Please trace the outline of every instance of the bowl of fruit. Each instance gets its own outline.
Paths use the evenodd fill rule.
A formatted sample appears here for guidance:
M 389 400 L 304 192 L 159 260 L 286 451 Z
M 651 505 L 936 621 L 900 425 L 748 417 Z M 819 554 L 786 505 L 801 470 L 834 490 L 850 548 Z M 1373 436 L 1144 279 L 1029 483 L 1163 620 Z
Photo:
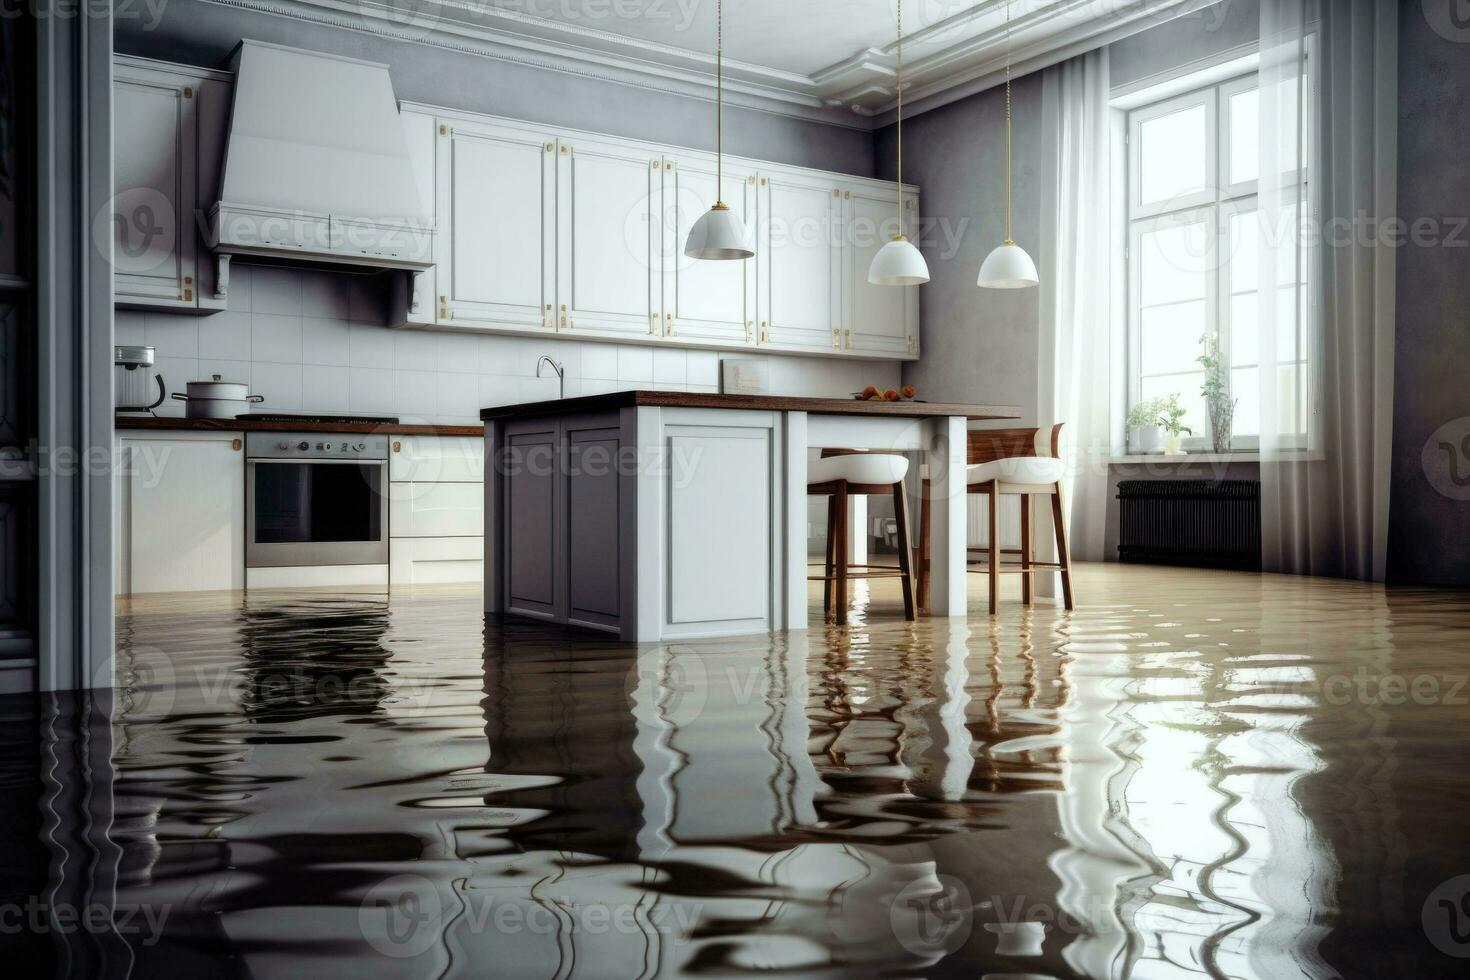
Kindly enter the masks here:
M 895 402 L 903 400 L 916 400 L 917 391 L 913 385 L 906 385 L 896 389 L 892 388 L 881 389 L 876 386 L 870 385 L 860 392 L 854 392 L 853 396 L 856 400 L 871 401 L 886 401 Z

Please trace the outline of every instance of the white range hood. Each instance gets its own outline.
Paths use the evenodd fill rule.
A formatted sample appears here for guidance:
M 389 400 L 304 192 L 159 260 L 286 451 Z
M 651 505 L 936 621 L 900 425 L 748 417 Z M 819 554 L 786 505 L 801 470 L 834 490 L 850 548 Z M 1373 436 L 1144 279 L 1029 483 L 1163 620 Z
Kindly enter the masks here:
M 432 223 L 428 204 L 420 195 L 386 65 L 246 40 L 233 52 L 234 94 L 221 183 L 221 198 L 209 214 L 210 245 L 217 253 L 391 269 L 422 270 L 432 265 Z

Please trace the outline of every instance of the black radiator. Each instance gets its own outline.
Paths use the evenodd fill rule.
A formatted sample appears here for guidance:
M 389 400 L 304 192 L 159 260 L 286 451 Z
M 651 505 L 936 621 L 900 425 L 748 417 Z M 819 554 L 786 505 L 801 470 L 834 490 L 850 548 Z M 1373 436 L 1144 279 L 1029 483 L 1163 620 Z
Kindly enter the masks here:
M 1122 562 L 1133 562 L 1260 570 L 1260 483 L 1253 480 L 1132 480 L 1119 482 L 1117 496 L 1120 512 L 1119 557 Z

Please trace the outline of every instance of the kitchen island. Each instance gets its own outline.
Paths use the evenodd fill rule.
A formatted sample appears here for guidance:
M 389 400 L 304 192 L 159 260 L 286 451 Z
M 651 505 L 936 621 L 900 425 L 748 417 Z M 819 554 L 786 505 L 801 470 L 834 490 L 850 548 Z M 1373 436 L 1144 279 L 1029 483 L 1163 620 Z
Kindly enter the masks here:
M 1016 406 L 873 401 L 635 390 L 485 409 L 485 611 L 589 627 L 638 643 L 807 628 L 807 457 L 810 449 L 853 448 L 920 454 L 928 466 L 932 497 L 931 615 L 963 618 L 966 610 L 965 431 L 969 420 L 1017 419 Z

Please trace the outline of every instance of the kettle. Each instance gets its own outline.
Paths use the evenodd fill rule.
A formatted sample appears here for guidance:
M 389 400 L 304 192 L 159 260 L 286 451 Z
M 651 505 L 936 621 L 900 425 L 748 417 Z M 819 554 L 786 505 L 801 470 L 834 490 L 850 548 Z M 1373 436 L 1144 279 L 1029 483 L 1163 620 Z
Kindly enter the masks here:
M 166 388 L 161 374 L 155 374 L 143 369 L 153 367 L 156 349 L 148 346 L 114 346 L 114 386 L 115 412 L 148 412 L 160 405 L 166 399 Z M 156 399 L 153 389 L 156 383 Z

